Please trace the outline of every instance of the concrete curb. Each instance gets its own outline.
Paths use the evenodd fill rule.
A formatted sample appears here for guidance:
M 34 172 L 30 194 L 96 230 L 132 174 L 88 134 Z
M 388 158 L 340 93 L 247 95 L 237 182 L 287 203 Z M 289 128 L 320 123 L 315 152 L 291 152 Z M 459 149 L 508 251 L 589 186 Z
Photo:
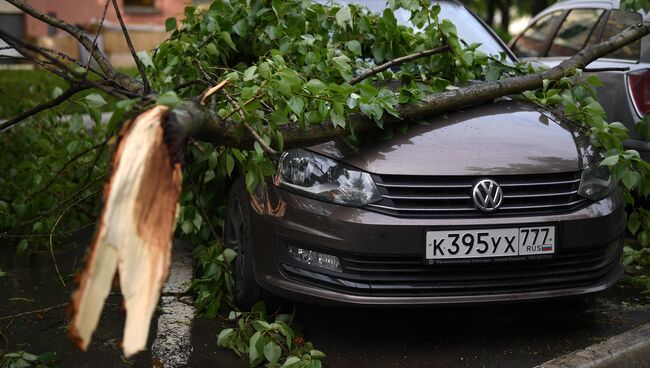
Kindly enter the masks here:
M 163 287 L 161 301 L 159 305 L 161 312 L 157 322 L 157 333 L 151 349 L 153 357 L 165 368 L 174 368 L 185 367 L 193 350 L 191 339 L 191 327 L 196 311 L 193 305 L 193 301 L 191 296 L 186 295 L 190 287 L 193 276 L 192 259 L 190 245 L 184 242 L 174 241 L 173 258 L 169 278 Z
M 638 367 L 650 367 L 650 322 L 634 329 L 613 337 L 601 343 L 590 346 L 582 350 L 573 352 L 549 361 L 536 367 L 538 368 L 594 368 L 617 367 L 635 368 Z

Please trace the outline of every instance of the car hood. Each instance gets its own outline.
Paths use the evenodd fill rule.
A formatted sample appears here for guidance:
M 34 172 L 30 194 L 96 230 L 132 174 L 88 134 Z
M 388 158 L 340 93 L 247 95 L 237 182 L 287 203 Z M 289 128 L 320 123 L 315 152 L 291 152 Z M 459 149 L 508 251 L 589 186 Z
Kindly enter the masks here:
M 391 139 L 364 144 L 354 147 L 342 139 L 310 147 L 314 151 L 341 161 L 370 173 L 402 175 L 491 175 L 533 174 L 576 171 L 582 169 L 594 154 L 587 138 L 574 123 L 564 122 L 558 117 L 531 104 L 510 100 L 503 100 L 491 104 L 477 106 L 427 119 L 418 124 L 412 124 L 405 133 L 396 132 Z

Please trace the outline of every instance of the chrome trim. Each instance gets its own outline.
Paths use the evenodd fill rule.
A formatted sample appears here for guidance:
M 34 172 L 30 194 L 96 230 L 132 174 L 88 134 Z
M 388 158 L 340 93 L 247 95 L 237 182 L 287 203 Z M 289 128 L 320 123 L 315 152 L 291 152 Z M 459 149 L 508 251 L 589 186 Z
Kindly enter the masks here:
M 507 195 L 503 194 L 505 199 L 511 198 L 513 199 L 518 198 L 532 198 L 547 197 L 564 196 L 569 195 L 573 195 L 578 193 L 578 189 L 574 191 L 561 193 L 554 193 L 532 194 L 525 194 Z

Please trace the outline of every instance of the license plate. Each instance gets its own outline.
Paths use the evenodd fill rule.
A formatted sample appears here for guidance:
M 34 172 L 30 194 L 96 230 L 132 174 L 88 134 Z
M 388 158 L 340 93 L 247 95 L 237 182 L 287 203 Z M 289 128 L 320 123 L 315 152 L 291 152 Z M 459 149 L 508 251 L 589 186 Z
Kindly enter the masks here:
M 477 258 L 536 255 L 547 254 L 553 254 L 555 250 L 555 226 L 543 226 L 539 227 L 531 227 L 446 231 L 426 231 L 426 259 L 444 259 Z

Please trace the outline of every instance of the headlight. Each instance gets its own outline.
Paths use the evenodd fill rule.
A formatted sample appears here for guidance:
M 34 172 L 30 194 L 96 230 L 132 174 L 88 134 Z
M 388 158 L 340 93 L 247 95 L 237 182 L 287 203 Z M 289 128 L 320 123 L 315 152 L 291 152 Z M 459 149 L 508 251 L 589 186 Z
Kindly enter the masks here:
M 367 173 L 355 170 L 327 157 L 302 149 L 288 150 L 281 156 L 276 179 L 276 183 L 291 190 L 316 198 L 340 204 L 360 206 L 380 200 L 381 196 L 371 176 Z
M 583 170 L 578 194 L 591 200 L 597 201 L 606 197 L 612 193 L 617 187 L 615 180 L 613 180 L 607 167 L 598 165 L 598 162 L 590 165 Z

